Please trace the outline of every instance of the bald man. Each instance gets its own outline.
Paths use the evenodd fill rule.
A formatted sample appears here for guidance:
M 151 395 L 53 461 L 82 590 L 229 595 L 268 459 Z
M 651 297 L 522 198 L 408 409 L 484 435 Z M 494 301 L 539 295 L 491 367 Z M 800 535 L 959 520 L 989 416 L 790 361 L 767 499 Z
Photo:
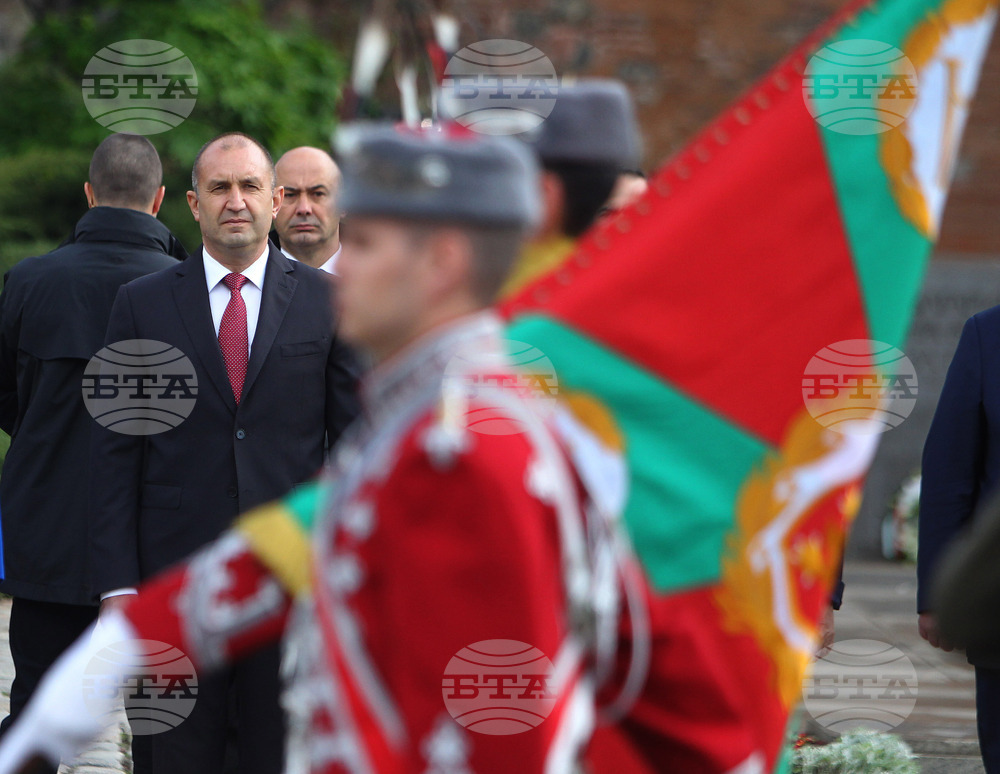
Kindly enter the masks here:
M 338 208 L 338 197 L 341 175 L 340 170 L 329 154 L 321 149 L 312 147 L 298 147 L 285 153 L 276 164 L 277 184 L 284 187 L 284 199 L 275 219 L 275 229 L 279 235 L 281 249 L 287 257 L 335 275 L 335 265 L 340 253 L 340 214 Z
M 268 242 L 268 232 L 282 201 L 268 150 L 251 136 L 229 132 L 207 143 L 195 158 L 187 200 L 204 242 L 185 262 L 122 287 L 113 305 L 106 342 L 146 339 L 183 351 L 195 369 L 199 390 L 191 415 L 166 432 L 130 436 L 96 426 L 88 537 L 93 591 L 104 595 L 102 614 L 126 601 L 126 595 L 108 596 L 132 586 L 218 537 L 241 510 L 275 497 L 312 478 L 324 463 L 326 440 L 334 441 L 357 413 L 355 357 L 342 344 L 331 304 L 329 278 L 313 268 L 290 261 Z M 279 651 L 274 647 L 213 676 L 198 680 L 198 699 L 185 721 L 162 733 L 134 736 L 135 774 L 219 774 L 234 757 L 240 774 L 279 774 L 282 770 L 284 727 L 278 696 Z M 210 617 L 238 612 L 211 602 L 205 610 Z M 231 720 L 237 727 L 234 749 L 227 750 L 227 729 Z

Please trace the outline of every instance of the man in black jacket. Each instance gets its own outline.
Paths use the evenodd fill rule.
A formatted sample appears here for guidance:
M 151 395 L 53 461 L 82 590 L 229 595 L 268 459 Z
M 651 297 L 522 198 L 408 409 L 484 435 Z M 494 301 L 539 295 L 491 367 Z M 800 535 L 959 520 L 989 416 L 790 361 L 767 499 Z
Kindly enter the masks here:
M 153 145 L 141 135 L 114 134 L 103 141 L 94 153 L 84 190 L 91 209 L 78 221 L 71 241 L 49 254 L 25 259 L 8 272 L 0 299 L 0 427 L 12 437 L 0 480 L 6 574 L 0 589 L 13 597 L 9 634 L 15 672 L 11 695 L 11 714 L 3 723 L 4 729 L 24 706 L 44 671 L 97 615 L 88 578 L 87 495 L 90 477 L 89 450 L 93 421 L 82 400 L 83 372 L 90 358 L 102 348 L 113 301 L 120 286 L 138 277 L 175 265 L 176 239 L 155 217 L 164 196 L 161 162 Z

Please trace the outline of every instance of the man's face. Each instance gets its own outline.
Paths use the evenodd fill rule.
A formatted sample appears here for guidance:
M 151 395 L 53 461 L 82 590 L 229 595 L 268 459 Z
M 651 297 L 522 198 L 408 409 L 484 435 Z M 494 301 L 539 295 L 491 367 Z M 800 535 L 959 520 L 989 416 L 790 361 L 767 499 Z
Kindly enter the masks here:
M 347 341 L 370 351 L 377 360 L 383 360 L 404 346 L 415 335 L 425 310 L 428 266 L 426 251 L 430 249 L 426 239 L 415 239 L 413 230 L 405 224 L 386 218 L 352 216 L 350 229 L 345 235 L 342 254 L 338 263 L 339 276 L 338 297 L 340 320 L 339 334 Z
M 278 184 L 284 188 L 284 197 L 282 205 L 276 216 L 275 226 L 283 246 L 287 246 L 294 255 L 295 248 L 311 248 L 322 245 L 329 245 L 331 256 L 339 242 L 339 215 L 337 201 L 339 182 L 339 173 L 329 156 L 317 149 L 303 148 L 288 152 L 277 164 Z
M 281 188 L 272 188 L 272 179 L 267 160 L 261 150 L 251 143 L 232 145 L 226 148 L 220 143 L 207 149 L 201 158 L 198 173 L 198 192 L 188 191 L 188 202 L 195 219 L 199 223 L 204 243 L 213 252 L 240 251 L 245 248 L 264 245 L 273 219 L 281 204 Z

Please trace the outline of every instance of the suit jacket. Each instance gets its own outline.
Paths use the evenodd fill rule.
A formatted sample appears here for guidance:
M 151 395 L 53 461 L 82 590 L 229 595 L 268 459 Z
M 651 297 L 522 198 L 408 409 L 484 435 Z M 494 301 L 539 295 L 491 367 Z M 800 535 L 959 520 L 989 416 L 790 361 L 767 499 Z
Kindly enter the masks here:
M 357 366 L 352 352 L 337 338 L 330 277 L 312 268 L 287 260 L 272 244 L 268 254 L 259 316 L 239 406 L 235 402 L 212 321 L 201 248 L 179 267 L 142 278 L 123 287 L 115 302 L 107 333 L 107 343 L 129 339 L 151 339 L 169 344 L 183 351 L 195 367 L 199 390 L 192 413 L 174 428 L 154 435 L 129 436 L 98 428 L 93 438 L 96 467 L 91 500 L 95 587 L 97 593 L 132 585 L 181 559 L 223 532 L 238 513 L 277 497 L 314 476 L 322 466 L 326 441 L 333 442 L 357 413 Z
M 929 611 L 932 580 L 943 553 L 962 529 L 970 523 L 977 508 L 997 487 L 1000 477 L 1000 305 L 972 316 L 965 325 L 947 376 L 924 448 L 919 516 L 918 611 Z M 975 661 L 976 653 L 970 653 L 970 660 Z
M 82 400 L 83 373 L 89 359 L 102 347 L 112 305 L 120 286 L 140 276 L 179 265 L 168 253 L 176 241 L 168 229 L 151 215 L 127 209 L 96 206 L 78 221 L 71 241 L 51 253 L 22 260 L 7 273 L 0 301 L 0 427 L 13 437 L 0 479 L 6 575 L 0 590 L 25 599 L 70 604 L 89 604 L 92 596 L 88 583 L 86 502 L 90 436 L 94 423 Z
M 958 537 L 944 554 L 937 569 L 930 602 L 936 613 L 941 631 L 951 642 L 972 652 L 978 663 L 984 666 L 995 666 L 1000 659 L 1000 618 L 996 614 L 1000 599 L 1000 563 L 996 560 L 1000 552 L 1000 497 L 994 493 L 979 511 L 973 524 Z

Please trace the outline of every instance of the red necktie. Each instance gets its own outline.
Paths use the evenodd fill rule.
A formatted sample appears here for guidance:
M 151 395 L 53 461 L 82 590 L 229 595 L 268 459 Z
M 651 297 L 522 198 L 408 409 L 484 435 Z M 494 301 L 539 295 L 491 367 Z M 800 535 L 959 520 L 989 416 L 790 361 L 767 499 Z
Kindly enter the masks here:
M 239 290 L 248 279 L 241 274 L 231 273 L 222 279 L 231 292 L 231 298 L 222 317 L 219 330 L 219 342 L 228 375 L 233 391 L 236 403 L 239 404 L 248 363 L 248 339 L 246 306 Z

